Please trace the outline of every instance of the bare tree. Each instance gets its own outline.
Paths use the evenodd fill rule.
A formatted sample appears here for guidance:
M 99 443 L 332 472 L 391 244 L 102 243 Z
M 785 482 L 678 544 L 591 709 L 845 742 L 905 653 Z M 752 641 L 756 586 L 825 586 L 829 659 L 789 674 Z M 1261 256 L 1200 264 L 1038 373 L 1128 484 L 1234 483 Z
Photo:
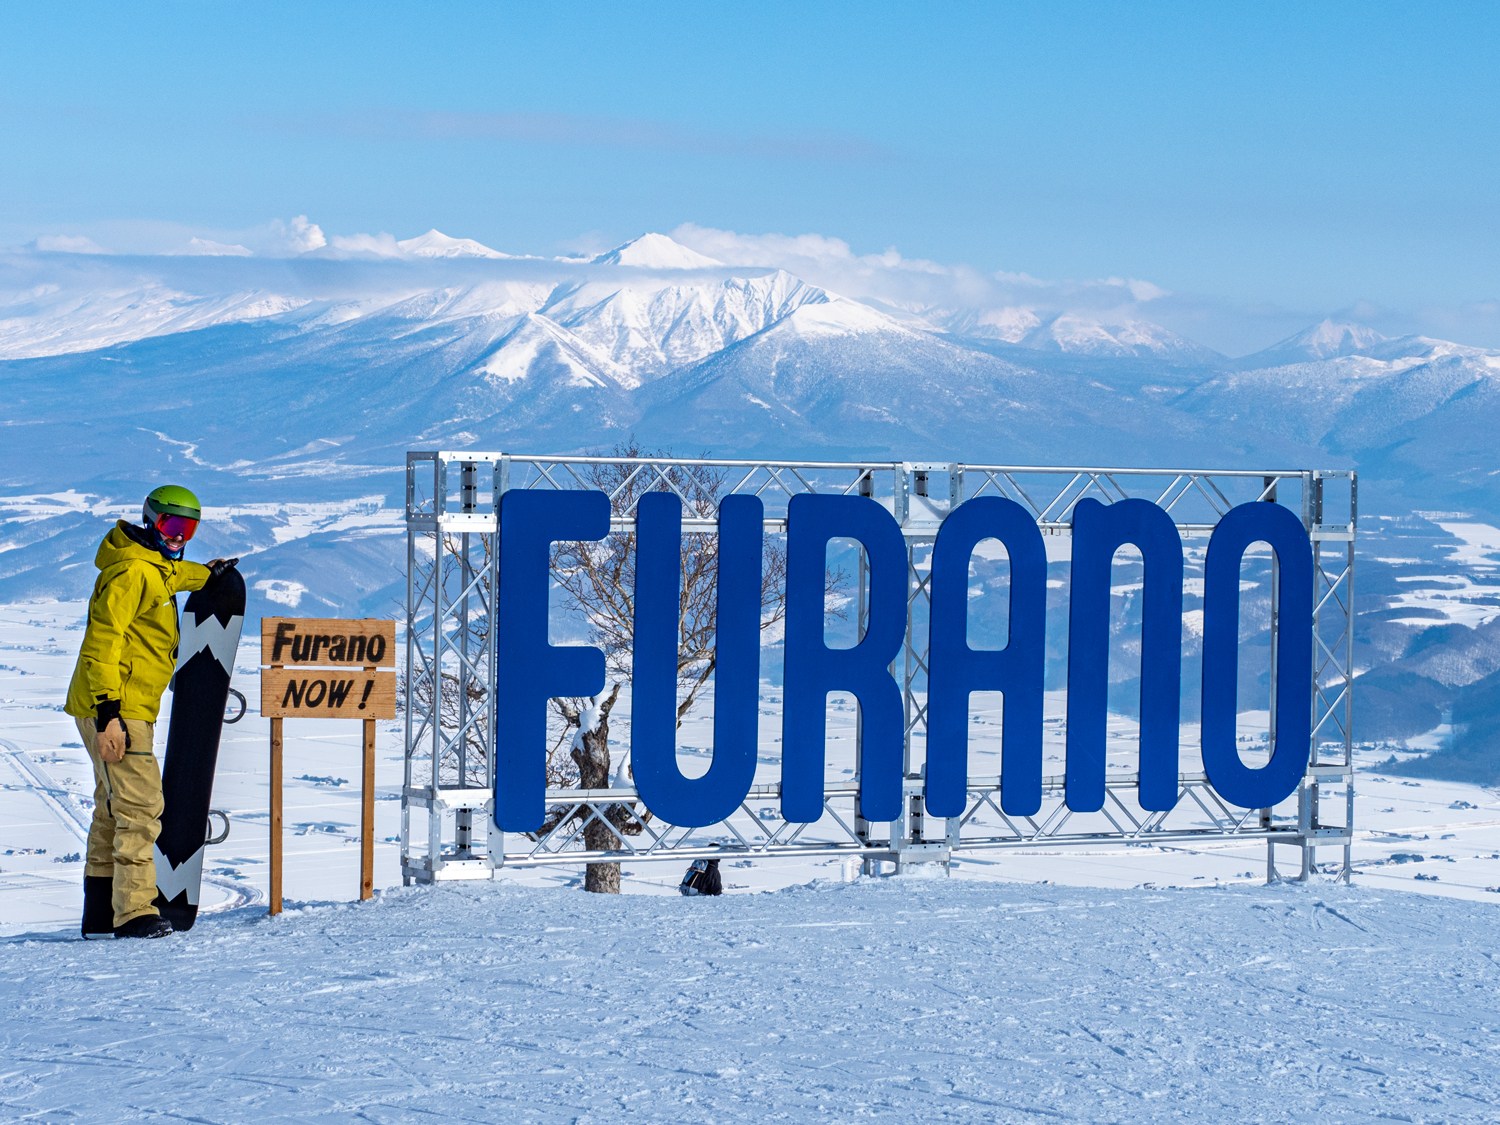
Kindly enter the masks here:
M 565 699 L 555 700 L 554 705 L 567 725 L 565 729 L 576 731 L 569 755 L 577 769 L 579 789 L 610 789 L 609 715 L 619 696 L 621 684 L 616 681 L 608 695 L 585 701 Z M 641 831 L 643 822 L 632 806 L 613 802 L 588 820 L 582 833 L 585 848 L 591 851 L 609 850 L 620 846 L 619 833 L 635 835 Z M 620 893 L 620 864 L 611 862 L 586 864 L 585 890 L 598 893 Z M 563 822 L 561 815 L 544 827 L 545 832 Z M 588 814 L 579 812 L 574 819 Z
M 550 561 L 554 579 L 586 621 L 594 644 L 603 650 L 611 686 L 597 697 L 553 699 L 553 710 L 562 723 L 560 735 L 547 754 L 546 783 L 549 788 L 609 789 L 617 772 L 612 770 L 609 719 L 624 684 L 630 680 L 635 628 L 636 533 L 633 529 L 611 532 L 603 541 L 567 541 L 554 544 Z M 713 519 L 730 483 L 722 468 L 673 462 L 666 452 L 646 452 L 632 440 L 613 449 L 612 460 L 578 467 L 580 485 L 607 493 L 613 515 L 631 514 L 640 498 L 650 491 L 676 492 L 689 519 Z M 677 728 L 695 705 L 716 669 L 716 622 L 719 543 L 716 533 L 686 531 L 679 548 L 680 573 Z M 633 803 L 615 802 L 596 812 L 559 808 L 533 836 L 545 835 L 570 821 L 586 820 L 581 836 L 588 851 L 609 851 L 621 847 L 621 835 L 638 835 L 652 814 Z M 448 732 L 458 731 L 463 713 L 490 706 L 488 687 L 472 678 L 440 670 L 441 697 L 438 720 Z M 775 628 L 785 617 L 786 550 L 783 543 L 768 539 L 762 551 L 761 632 Z M 620 863 L 599 861 L 586 865 L 585 890 L 619 894 Z M 489 641 L 487 619 L 478 613 L 465 623 L 472 651 L 484 651 Z M 483 763 L 484 751 L 477 726 L 464 733 L 471 763 Z M 489 599 L 489 540 L 484 541 L 481 566 L 483 597 Z M 431 681 L 417 683 L 417 702 L 430 708 Z M 445 536 L 440 548 L 455 558 L 463 553 L 457 540 Z M 842 574 L 828 572 L 825 592 L 833 594 L 842 586 Z M 634 778 L 627 759 L 624 778 Z
M 634 599 L 637 554 L 634 530 L 612 532 L 604 541 L 556 543 L 551 558 L 556 581 L 586 617 L 595 643 L 603 650 L 613 686 L 607 697 L 553 701 L 572 738 L 568 757 L 577 768 L 579 788 L 608 787 L 612 770 L 607 720 L 623 683 L 629 680 L 635 628 Z M 678 550 L 681 573 L 677 670 L 680 691 L 675 721 L 678 727 L 699 699 L 716 666 L 716 603 L 719 545 L 717 534 L 687 531 Z M 644 451 L 632 441 L 616 448 L 612 455 L 620 460 L 588 465 L 580 474 L 583 484 L 609 494 L 614 514 L 632 513 L 641 497 L 652 491 L 674 491 L 682 500 L 687 518 L 713 519 L 729 484 L 725 472 L 712 466 L 672 463 L 665 453 Z M 785 545 L 768 541 L 764 548 L 761 599 L 761 632 L 775 627 L 785 617 Z M 591 850 L 611 850 L 621 845 L 618 834 L 638 834 L 649 813 L 616 803 L 584 828 L 585 845 Z M 585 890 L 619 893 L 619 863 L 587 864 Z M 629 463 L 642 458 L 659 462 L 646 465 Z M 627 762 L 625 777 L 634 777 Z M 554 762 L 562 748 L 554 747 Z

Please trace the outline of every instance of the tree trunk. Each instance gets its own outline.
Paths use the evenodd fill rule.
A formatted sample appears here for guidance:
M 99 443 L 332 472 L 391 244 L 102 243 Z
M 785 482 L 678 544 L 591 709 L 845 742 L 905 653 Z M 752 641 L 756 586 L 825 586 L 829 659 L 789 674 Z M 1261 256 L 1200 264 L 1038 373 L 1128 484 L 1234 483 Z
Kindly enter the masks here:
M 570 754 L 579 767 L 579 788 L 584 789 L 605 789 L 610 787 L 609 714 L 621 688 L 617 684 L 608 699 L 600 706 L 597 720 L 592 730 L 580 728 L 579 744 Z M 617 849 L 622 842 L 614 827 L 622 827 L 629 814 L 619 806 L 611 805 L 602 811 L 604 816 L 592 819 L 584 828 L 583 838 L 586 849 L 593 851 Z M 599 862 L 586 864 L 584 889 L 589 892 L 619 894 L 621 879 L 620 864 L 616 862 Z

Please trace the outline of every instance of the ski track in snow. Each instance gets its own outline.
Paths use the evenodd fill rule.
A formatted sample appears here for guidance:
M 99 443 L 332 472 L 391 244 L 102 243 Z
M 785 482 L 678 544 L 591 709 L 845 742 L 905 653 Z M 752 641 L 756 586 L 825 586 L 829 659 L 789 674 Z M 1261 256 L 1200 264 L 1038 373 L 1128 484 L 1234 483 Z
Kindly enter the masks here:
M 1223 1114 L 1284 1121 L 1492 1121 L 1500 1090 L 1495 911 L 1483 904 L 1323 885 L 1129 892 L 895 877 L 709 900 L 628 896 L 606 898 L 503 883 L 389 891 L 371 905 L 303 906 L 273 920 L 251 909 L 215 915 L 189 937 L 154 943 L 80 943 L 45 933 L 0 941 L 1 1112 L 13 1118 L 104 1120 L 145 1115 L 225 1122 L 284 1117 L 402 1122 L 429 1116 L 468 1121 L 698 1121 L 890 1118 L 930 1121 L 1066 1121 L 1213 1120 Z

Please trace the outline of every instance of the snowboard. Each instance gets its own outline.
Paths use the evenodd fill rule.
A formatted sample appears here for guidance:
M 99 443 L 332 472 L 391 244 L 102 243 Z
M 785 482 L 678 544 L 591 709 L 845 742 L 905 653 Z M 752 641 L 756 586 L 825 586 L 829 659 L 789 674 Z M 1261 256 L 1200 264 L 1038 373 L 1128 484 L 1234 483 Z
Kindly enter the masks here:
M 154 854 L 158 893 L 155 902 L 160 913 L 179 931 L 189 930 L 196 920 L 205 850 L 209 835 L 209 813 L 215 768 L 234 662 L 247 601 L 243 576 L 231 566 L 187 598 L 180 619 L 179 655 L 172 682 L 173 694 L 162 776 L 164 808 Z

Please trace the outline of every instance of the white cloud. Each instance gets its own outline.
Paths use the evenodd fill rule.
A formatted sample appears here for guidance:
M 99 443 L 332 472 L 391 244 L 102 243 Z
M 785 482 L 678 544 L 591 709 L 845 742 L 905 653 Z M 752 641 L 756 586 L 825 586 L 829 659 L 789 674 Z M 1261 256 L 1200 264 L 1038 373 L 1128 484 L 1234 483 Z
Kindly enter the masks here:
M 154 220 L 120 220 L 88 225 L 84 233 L 42 235 L 29 246 L 40 251 L 155 256 L 246 256 L 287 257 L 318 250 L 329 242 L 321 227 L 303 214 L 289 220 L 277 219 L 247 228 L 234 229 L 194 228 L 179 223 Z
M 243 231 L 219 235 L 234 240 L 241 250 L 264 257 L 279 258 L 310 254 L 338 258 L 387 258 L 403 256 L 395 236 L 385 233 L 329 234 L 305 215 L 299 215 L 289 220 L 277 220 Z
M 1017 323 L 1065 313 L 1112 323 L 1127 323 L 1140 317 L 1139 305 L 1169 296 L 1168 291 L 1152 282 L 1130 278 L 1048 281 L 1024 273 L 1000 271 L 986 273 L 967 265 L 947 265 L 929 260 L 905 257 L 893 247 L 873 254 L 857 254 L 845 240 L 817 234 L 747 234 L 684 223 L 671 233 L 673 237 L 691 248 L 732 265 L 778 267 L 845 296 L 872 301 L 894 309 L 940 317 L 963 310 L 974 312 L 986 323 Z
M 394 236 L 387 233 L 382 232 L 377 234 L 368 234 L 362 233 L 345 236 L 335 235 L 331 237 L 323 251 L 331 256 L 366 257 L 402 257 L 403 252 Z
M 273 237 L 279 236 L 282 249 L 293 254 L 304 253 L 320 249 L 327 245 L 327 239 L 321 227 L 310 221 L 306 215 L 299 215 L 288 222 L 277 220 L 268 226 Z
M 181 255 L 194 256 L 232 256 L 239 257 L 250 256 L 254 253 L 244 245 L 223 243 L 195 236 L 190 238 L 185 249 L 178 251 Z
M 41 235 L 30 244 L 30 248 L 43 252 L 87 254 L 103 254 L 108 252 L 91 239 L 80 235 Z
M 1144 303 L 1170 296 L 1170 292 L 1150 282 L 1137 279 L 1112 277 L 1105 279 L 1104 284 L 1119 287 L 1127 291 L 1135 301 Z

